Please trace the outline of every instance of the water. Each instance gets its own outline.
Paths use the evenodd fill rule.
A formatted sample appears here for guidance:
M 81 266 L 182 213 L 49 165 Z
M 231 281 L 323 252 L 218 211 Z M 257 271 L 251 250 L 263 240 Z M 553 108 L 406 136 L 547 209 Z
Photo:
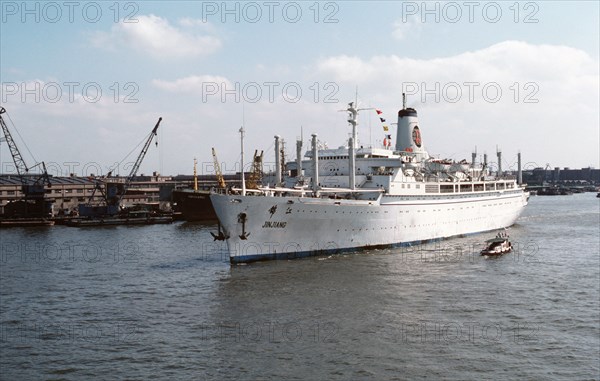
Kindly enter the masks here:
M 523 379 L 600 379 L 600 296 L 600 200 L 592 193 L 569 196 L 533 197 L 517 225 L 509 230 L 516 252 L 492 260 L 476 255 L 482 244 L 493 233 L 448 240 L 422 246 L 289 261 L 281 261 L 231 267 L 225 255 L 215 250 L 209 233 L 216 227 L 189 223 L 139 227 L 6 229 L 1 231 L 0 284 L 0 378 L 8 380 L 27 379 L 105 379 L 284 380 Z

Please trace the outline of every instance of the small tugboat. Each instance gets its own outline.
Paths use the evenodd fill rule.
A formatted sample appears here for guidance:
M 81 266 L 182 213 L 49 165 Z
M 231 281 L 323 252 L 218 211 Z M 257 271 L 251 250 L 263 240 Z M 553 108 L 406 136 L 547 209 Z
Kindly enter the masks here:
M 495 256 L 504 254 L 512 251 L 512 245 L 509 240 L 509 236 L 504 232 L 501 232 L 494 238 L 486 241 L 486 247 L 481 251 L 481 255 L 486 256 Z

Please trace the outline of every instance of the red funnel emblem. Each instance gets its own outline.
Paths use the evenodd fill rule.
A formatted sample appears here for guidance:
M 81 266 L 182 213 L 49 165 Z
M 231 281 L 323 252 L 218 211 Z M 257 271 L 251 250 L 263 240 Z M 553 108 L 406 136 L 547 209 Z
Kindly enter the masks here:
M 412 137 L 414 142 L 417 147 L 421 147 L 421 135 L 418 126 L 416 126 L 413 128 Z

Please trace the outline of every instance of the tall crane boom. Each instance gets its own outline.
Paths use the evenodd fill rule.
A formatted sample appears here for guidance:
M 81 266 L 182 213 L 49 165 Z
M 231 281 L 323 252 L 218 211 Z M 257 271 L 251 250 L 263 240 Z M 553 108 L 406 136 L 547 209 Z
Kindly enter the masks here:
M 23 183 L 25 183 L 24 175 L 30 171 L 26 164 L 5 122 L 1 115 L 7 112 L 4 107 L 0 107 L 0 124 L 11 154 L 13 158 L 15 165 L 17 173 Z
M 148 150 L 153 138 L 157 136 L 157 131 L 163 118 L 159 118 L 155 126 L 146 140 L 144 145 L 124 183 L 122 182 L 105 182 L 106 191 L 104 191 L 100 182 L 97 182 L 93 194 L 89 197 L 88 204 L 79 204 L 79 215 L 85 217 L 113 216 L 119 213 L 121 202 L 138 170 Z M 93 198 L 96 190 L 99 190 L 102 194 L 106 205 L 92 205 Z M 111 171 L 105 178 L 110 178 Z
M 147 139 L 128 177 L 127 176 L 126 184 L 129 185 L 136 174 L 148 150 L 153 138 L 157 135 L 157 131 L 162 120 L 162 117 L 160 117 L 157 122 L 151 133 Z
M 111 204 L 115 205 L 119 205 L 137 172 L 147 152 L 152 141 L 157 135 L 157 131 L 162 120 L 162 117 L 159 117 L 158 121 L 148 137 L 129 174 L 123 186 L 122 191 L 118 192 L 117 197 L 112 200 Z
M 28 167 L 16 144 L 2 115 L 6 113 L 6 109 L 0 106 L 0 126 L 3 132 L 4 138 L 3 140 L 7 142 L 21 185 L 22 198 L 13 204 L 9 202 L 10 206 L 5 208 L 5 213 L 14 217 L 48 217 L 51 213 L 51 204 L 54 202 L 45 198 L 46 191 L 45 186 L 51 187 L 50 179 L 44 162 L 37 163 L 31 167 Z M 32 182 L 27 176 L 32 169 L 41 166 L 42 174 Z M 10 209 L 7 213 L 6 208 Z

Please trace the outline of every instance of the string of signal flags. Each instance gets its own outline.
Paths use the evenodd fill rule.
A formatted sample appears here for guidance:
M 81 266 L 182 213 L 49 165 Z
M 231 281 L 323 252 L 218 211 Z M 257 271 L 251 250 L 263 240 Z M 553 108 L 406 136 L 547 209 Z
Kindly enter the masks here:
M 382 126 L 384 133 L 383 145 L 384 147 L 389 149 L 390 148 L 392 144 L 391 140 L 392 140 L 391 134 L 389 134 L 389 127 L 386 123 L 386 119 L 382 116 L 383 112 L 379 109 L 375 109 L 376 112 L 382 124 Z

